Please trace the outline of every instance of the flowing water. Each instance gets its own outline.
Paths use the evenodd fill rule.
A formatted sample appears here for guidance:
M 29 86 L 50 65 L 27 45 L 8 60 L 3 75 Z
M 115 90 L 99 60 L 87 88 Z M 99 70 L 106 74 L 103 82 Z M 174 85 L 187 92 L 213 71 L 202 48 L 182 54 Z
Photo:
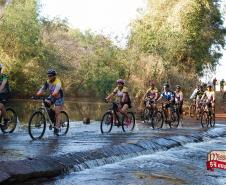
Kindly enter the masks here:
M 222 185 L 226 184 L 226 171 L 216 169 L 213 173 L 206 170 L 207 153 L 212 150 L 219 150 L 226 149 L 226 137 L 220 137 L 215 139 L 207 140 L 201 143 L 192 143 L 165 151 L 158 152 L 148 155 L 142 155 L 138 157 L 127 159 L 119 162 L 85 170 L 78 172 L 73 172 L 68 175 L 60 177 L 43 182 L 39 182 L 39 184 L 46 185 L 77 185 L 75 184 L 84 185 L 117 185 L 121 184 L 134 185 L 150 185 L 148 184 L 157 185 L 177 185 L 181 184 L 208 185 Z
M 226 184 L 226 171 L 218 170 L 212 172 L 206 171 L 206 166 L 207 154 L 212 150 L 226 150 L 226 137 L 218 137 L 226 134 L 224 121 L 218 121 L 215 129 L 204 129 L 200 128 L 200 124 L 192 124 L 188 122 L 187 126 L 179 129 L 171 129 L 167 128 L 159 130 L 153 130 L 141 124 L 137 124 L 134 133 L 122 133 L 121 129 L 114 129 L 112 134 L 104 135 L 100 134 L 99 127 L 99 122 L 94 122 L 90 125 L 76 124 L 72 124 L 68 135 L 59 139 L 52 136 L 50 131 L 46 133 L 47 137 L 43 141 L 31 142 L 25 128 L 19 129 L 12 135 L 0 136 L 3 142 L 1 145 L 1 151 L 6 152 L 0 155 L 6 160 L 11 160 L 24 159 L 41 155 L 48 155 L 52 156 L 65 155 L 69 152 L 79 164 L 74 166 L 70 173 L 63 176 L 50 179 L 44 179 L 40 178 L 22 184 L 53 185 L 72 185 L 76 184 L 83 185 L 117 185 L 121 184 L 136 185 L 147 185 L 151 184 L 156 185 L 166 185 L 193 184 L 204 185 L 211 184 L 221 185 Z M 93 120 L 100 120 L 103 113 L 111 105 L 100 102 L 80 101 L 66 101 L 65 108 L 69 115 L 71 120 L 81 120 L 85 117 L 89 117 Z M 10 104 L 18 114 L 21 123 L 27 123 L 32 112 L 40 106 L 40 102 L 35 101 L 15 100 Z M 19 157 L 14 155 L 15 151 L 19 153 Z M 9 157 L 8 151 L 12 151 L 11 157 Z

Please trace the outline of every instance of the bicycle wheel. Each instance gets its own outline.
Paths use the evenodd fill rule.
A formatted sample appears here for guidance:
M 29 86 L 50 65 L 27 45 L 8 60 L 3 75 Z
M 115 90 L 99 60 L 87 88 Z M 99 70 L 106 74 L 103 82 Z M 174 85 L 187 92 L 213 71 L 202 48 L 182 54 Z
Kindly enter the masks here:
M 112 129 L 113 125 L 113 114 L 111 112 L 107 112 L 103 115 L 100 126 L 101 131 L 102 135 L 104 133 L 110 133 Z
M 56 133 L 57 137 L 58 136 L 66 135 L 69 129 L 69 118 L 68 114 L 64 111 L 61 111 L 60 114 L 60 127 L 59 132 Z
M 209 123 L 209 119 L 208 112 L 204 111 L 201 117 L 201 124 L 203 128 L 206 127 L 208 127 Z
M 210 118 L 211 122 L 210 120 L 210 126 L 213 127 L 215 126 L 215 114 L 211 114 Z
M 37 112 L 34 112 L 31 116 L 29 120 L 28 130 L 30 137 L 34 140 L 41 139 L 43 136 L 45 132 L 46 126 L 46 121 L 45 117 L 43 113 L 39 111 L 35 111 Z
M 7 119 L 8 117 L 9 119 L 9 120 L 7 124 L 8 125 L 7 129 L 4 129 L 1 127 L 2 132 L 5 133 L 11 133 L 15 130 L 17 123 L 17 115 L 15 111 L 11 108 L 6 108 Z
M 135 118 L 134 113 L 130 112 L 127 113 L 128 117 L 127 118 L 124 116 L 123 115 L 122 124 L 122 128 L 123 132 L 128 132 L 133 131 L 133 130 L 135 126 Z
M 159 111 L 155 111 L 157 112 L 153 113 L 151 120 L 152 128 L 154 129 L 158 129 L 162 128 L 163 124 L 163 116 L 161 112 Z
M 147 108 L 145 108 L 143 112 L 143 119 L 144 123 L 149 123 L 150 121 L 150 110 Z
M 190 104 L 189 110 L 189 114 L 192 119 L 195 115 L 196 113 L 196 105 L 192 104 L 191 106 Z
M 200 120 L 201 115 L 201 111 L 199 110 L 197 110 L 196 116 L 196 120 Z
M 169 124 L 170 128 L 177 128 L 179 124 L 180 120 L 180 116 L 178 111 L 177 110 L 172 112 L 171 121 Z

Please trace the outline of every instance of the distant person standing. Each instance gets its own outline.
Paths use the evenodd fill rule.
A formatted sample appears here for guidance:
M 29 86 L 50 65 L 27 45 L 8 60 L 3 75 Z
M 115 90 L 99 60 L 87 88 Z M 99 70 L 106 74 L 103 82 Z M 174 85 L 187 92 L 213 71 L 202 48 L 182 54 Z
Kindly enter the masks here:
M 213 80 L 212 85 L 213 83 L 214 91 L 216 91 L 216 87 L 217 81 L 216 76 Z
M 223 78 L 220 82 L 220 90 L 223 94 L 224 90 L 225 80 Z

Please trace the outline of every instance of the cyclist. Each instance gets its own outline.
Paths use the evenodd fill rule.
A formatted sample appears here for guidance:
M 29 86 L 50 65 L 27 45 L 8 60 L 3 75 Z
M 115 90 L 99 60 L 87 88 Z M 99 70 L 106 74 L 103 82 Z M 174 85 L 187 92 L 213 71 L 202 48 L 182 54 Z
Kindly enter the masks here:
M 165 106 L 164 113 L 166 116 L 166 122 L 170 122 L 171 121 L 172 113 L 173 106 L 175 102 L 175 96 L 174 92 L 170 91 L 169 86 L 169 84 L 167 83 L 163 85 L 164 89 L 157 101 L 157 102 L 161 100 L 162 100 L 166 102 Z
M 3 119 L 3 124 L 2 122 L 0 126 L 4 129 L 7 129 L 8 125 L 7 124 L 9 120 L 7 116 L 5 106 L 2 102 L 3 100 L 7 100 L 8 98 L 8 97 L 10 90 L 8 80 L 8 76 L 6 74 L 2 73 L 2 70 L 3 66 L 4 65 L 0 64 L 0 109 Z
M 154 81 L 150 81 L 150 87 L 146 92 L 145 96 L 144 97 L 145 106 L 147 107 L 151 107 L 151 103 L 152 104 L 157 100 L 158 96 L 158 90 L 155 86 L 155 85 Z
M 207 105 L 208 109 L 211 109 L 212 107 L 212 112 L 214 115 L 215 111 L 215 90 L 214 92 L 213 87 L 211 83 L 210 82 L 207 86 L 207 89 L 204 93 L 201 99 L 204 100 L 205 98 Z
M 60 127 L 60 112 L 63 108 L 64 102 L 62 86 L 61 81 L 57 78 L 57 74 L 55 70 L 53 69 L 49 69 L 47 73 L 48 77 L 48 79 L 45 83 L 37 93 L 36 95 L 39 96 L 43 95 L 43 92 L 47 90 L 51 93 L 45 101 L 49 107 L 53 104 L 54 104 L 54 109 L 55 113 L 56 123 L 54 128 L 54 132 L 56 135 L 59 131 Z
M 125 81 L 123 79 L 119 79 L 115 82 L 117 82 L 117 86 L 110 95 L 105 98 L 106 101 L 108 101 L 113 97 L 115 96 L 116 98 L 116 102 L 118 106 L 119 107 L 117 107 L 120 112 L 126 116 L 126 118 L 128 118 L 127 112 L 130 107 L 131 109 L 131 101 L 129 96 L 127 87 L 123 86 L 125 85 Z M 127 122 L 128 119 L 126 119 Z
M 223 92 L 224 92 L 224 90 L 225 80 L 223 78 L 220 82 L 220 91 Z
M 198 112 L 201 107 L 201 99 L 204 93 L 204 88 L 205 84 L 201 84 L 203 85 L 197 85 L 197 88 L 195 89 L 190 97 L 190 100 L 194 99 L 195 100 L 196 108 L 196 113 L 198 113 Z
M 175 103 L 179 105 L 179 113 L 181 117 L 183 114 L 183 93 L 181 89 L 181 86 L 180 85 L 176 85 L 176 89 L 174 93 L 175 93 Z
M 217 81 L 216 77 L 215 77 L 212 82 L 214 89 L 215 92 L 216 90 Z

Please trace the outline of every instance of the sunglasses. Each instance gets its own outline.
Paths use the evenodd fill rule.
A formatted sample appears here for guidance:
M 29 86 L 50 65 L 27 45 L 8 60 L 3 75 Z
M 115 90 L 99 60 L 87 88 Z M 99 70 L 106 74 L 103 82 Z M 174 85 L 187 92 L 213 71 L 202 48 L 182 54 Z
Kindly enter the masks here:
M 48 75 L 48 77 L 53 77 L 55 75 Z

